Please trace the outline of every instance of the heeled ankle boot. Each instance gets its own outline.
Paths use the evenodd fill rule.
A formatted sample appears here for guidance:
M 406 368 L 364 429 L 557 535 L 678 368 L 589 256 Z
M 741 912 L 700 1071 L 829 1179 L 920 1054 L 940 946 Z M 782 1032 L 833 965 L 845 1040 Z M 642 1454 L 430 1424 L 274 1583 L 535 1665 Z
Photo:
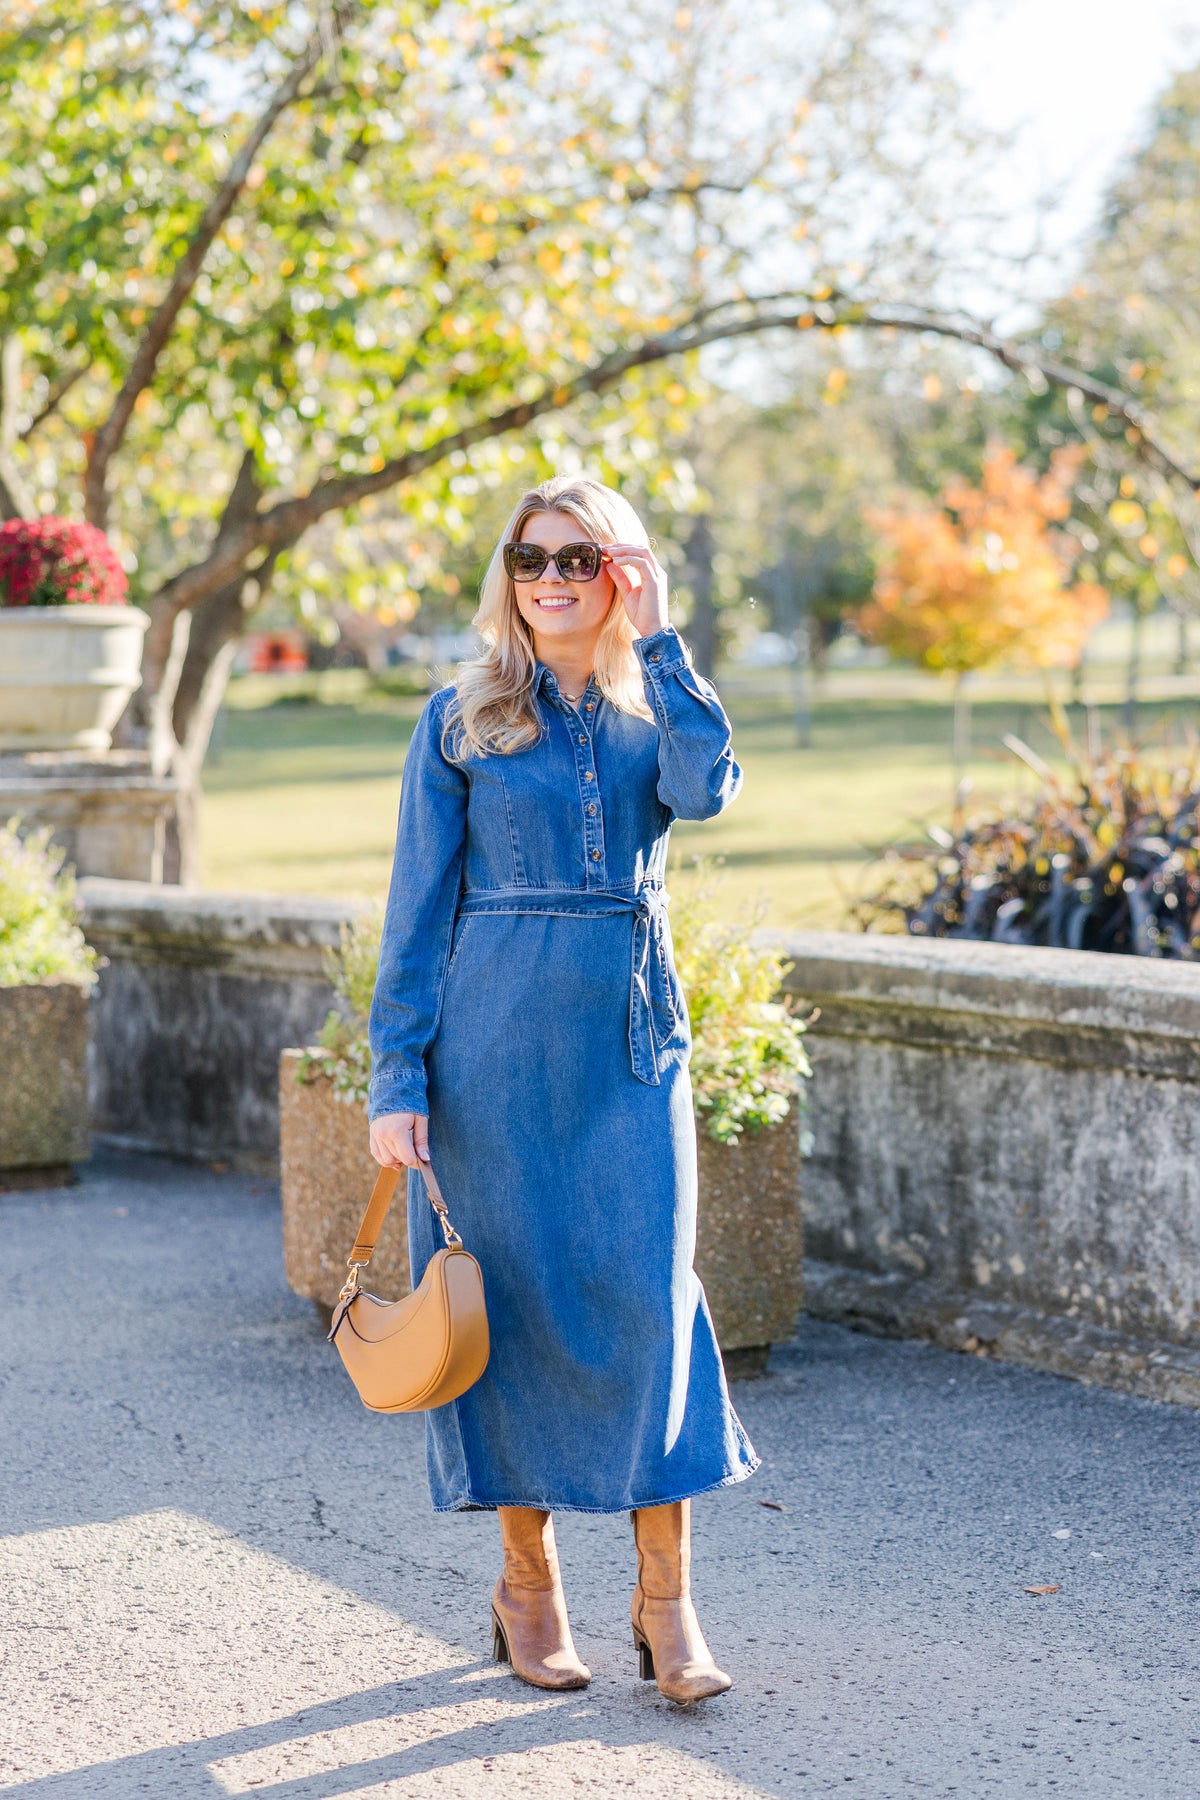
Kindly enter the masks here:
M 515 1674 L 533 1686 L 550 1689 L 575 1689 L 588 1685 L 591 1671 L 580 1661 L 573 1643 L 562 1586 L 551 1513 L 539 1509 L 501 1506 L 498 1510 L 504 1555 L 504 1571 L 497 1580 L 492 1599 L 493 1648 L 496 1661 L 510 1663 Z
M 724 1692 L 732 1686 L 731 1678 L 716 1666 L 702 1633 L 690 1594 L 690 1500 L 680 1502 L 635 1510 L 631 1513 L 638 1559 L 638 1577 L 631 1608 L 634 1640 L 643 1679 L 655 1679 L 663 1694 L 682 1706 Z

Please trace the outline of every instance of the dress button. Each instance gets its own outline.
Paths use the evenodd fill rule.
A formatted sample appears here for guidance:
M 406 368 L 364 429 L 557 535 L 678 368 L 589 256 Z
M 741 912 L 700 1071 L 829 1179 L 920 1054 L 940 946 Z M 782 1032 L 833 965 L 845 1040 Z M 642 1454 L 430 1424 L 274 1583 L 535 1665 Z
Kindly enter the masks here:
M 595 804 L 588 804 L 587 811 L 589 815 L 595 815 L 597 809 Z
M 585 774 L 585 779 L 589 781 L 594 780 L 594 772 L 589 770 Z
M 580 734 L 578 740 L 580 744 L 586 744 L 588 741 L 586 734 Z
M 588 702 L 586 706 L 585 710 L 590 711 L 594 710 L 594 702 Z
M 596 848 L 592 850 L 591 855 L 593 860 L 600 860 L 601 854 L 600 849 Z
M 659 662 L 661 658 L 659 653 L 651 653 L 650 661 L 655 663 Z

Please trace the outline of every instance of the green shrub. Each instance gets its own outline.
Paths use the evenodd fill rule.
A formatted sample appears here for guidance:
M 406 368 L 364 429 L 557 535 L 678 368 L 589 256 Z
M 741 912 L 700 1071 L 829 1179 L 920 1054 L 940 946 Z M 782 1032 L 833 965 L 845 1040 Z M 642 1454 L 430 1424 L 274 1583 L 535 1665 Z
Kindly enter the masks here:
M 97 956 L 85 940 L 77 920 L 73 872 L 63 869 L 64 854 L 51 845 L 48 828 L 21 832 L 15 817 L 0 829 L 0 987 L 24 986 L 55 980 L 89 985 L 94 982 Z
M 753 940 L 753 933 L 766 916 L 767 900 L 761 899 L 738 919 L 721 911 L 718 880 L 709 864 L 701 864 L 697 876 L 672 898 L 671 911 L 676 964 L 687 999 L 693 1038 L 691 1073 L 695 1109 L 712 1139 L 735 1144 L 742 1134 L 783 1120 L 794 1102 L 803 1112 L 810 1067 L 801 1041 L 806 1022 L 794 1016 L 790 996 L 780 997 L 781 982 L 790 966 L 775 948 Z M 802 1134 L 802 1151 L 810 1149 L 809 1134 Z
M 297 1079 L 307 1081 L 322 1073 L 331 1079 L 336 1097 L 349 1104 L 366 1103 L 371 1067 L 366 1025 L 377 975 L 384 911 L 382 901 L 364 907 L 354 920 L 341 926 L 339 950 L 325 952 L 325 966 L 341 1004 L 328 1014 L 315 1046 L 301 1058 Z
M 752 933 L 764 916 L 765 900 L 746 919 L 732 920 L 719 914 L 715 879 L 707 865 L 681 898 L 672 901 L 676 961 L 687 998 L 693 1036 L 691 1071 L 695 1109 L 713 1139 L 735 1144 L 742 1134 L 782 1120 L 795 1102 L 802 1110 L 809 1067 L 802 1043 L 804 1022 L 793 1015 L 790 999 L 777 997 L 787 965 L 775 949 L 752 942 Z M 326 964 L 341 1004 L 329 1014 L 315 1046 L 301 1061 L 298 1078 L 330 1077 L 337 1097 L 348 1103 L 365 1103 L 370 1077 L 367 1019 L 377 971 L 384 908 L 376 904 L 342 929 L 340 949 L 329 954 Z

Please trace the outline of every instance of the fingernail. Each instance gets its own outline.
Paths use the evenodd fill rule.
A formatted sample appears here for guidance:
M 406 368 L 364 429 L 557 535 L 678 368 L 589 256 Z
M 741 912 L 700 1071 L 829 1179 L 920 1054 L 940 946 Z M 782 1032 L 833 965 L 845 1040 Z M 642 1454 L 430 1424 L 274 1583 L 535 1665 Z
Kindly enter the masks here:
M 421 1147 L 418 1152 L 423 1161 L 430 1161 L 428 1149 Z

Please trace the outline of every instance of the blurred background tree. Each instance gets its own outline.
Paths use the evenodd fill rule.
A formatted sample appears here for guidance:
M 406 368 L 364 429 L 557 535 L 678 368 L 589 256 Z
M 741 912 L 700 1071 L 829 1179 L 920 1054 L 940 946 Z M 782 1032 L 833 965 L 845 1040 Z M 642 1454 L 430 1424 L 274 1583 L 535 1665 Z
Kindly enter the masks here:
M 1067 584 L 1076 556 L 1076 543 L 1062 527 L 1070 512 L 1069 493 L 1082 456 L 1078 449 L 1057 451 L 1049 472 L 1039 478 L 1020 466 L 1012 449 L 994 445 L 985 459 L 980 487 L 961 481 L 946 485 L 938 508 L 917 506 L 876 512 L 872 517 L 886 547 L 871 599 L 858 618 L 868 638 L 918 666 L 951 676 L 955 685 L 954 760 L 957 777 L 964 771 L 969 752 L 968 677 L 1003 660 L 1045 669 L 1071 667 L 1078 662 L 1091 629 L 1108 613 L 1108 595 L 1093 582 Z

